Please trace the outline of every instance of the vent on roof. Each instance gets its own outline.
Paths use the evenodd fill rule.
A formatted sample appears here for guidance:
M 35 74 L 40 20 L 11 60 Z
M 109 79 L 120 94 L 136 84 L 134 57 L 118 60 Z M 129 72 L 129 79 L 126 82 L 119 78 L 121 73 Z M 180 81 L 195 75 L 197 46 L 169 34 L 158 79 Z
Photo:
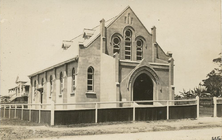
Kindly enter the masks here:
M 65 40 L 63 40 L 62 47 L 64 50 L 68 49 L 71 45 L 73 41 Z
M 79 47 L 83 48 L 84 47 L 84 43 L 83 42 L 79 42 Z
M 85 39 L 89 39 L 92 35 L 93 37 L 94 31 L 93 29 L 84 29 L 83 32 L 83 38 Z

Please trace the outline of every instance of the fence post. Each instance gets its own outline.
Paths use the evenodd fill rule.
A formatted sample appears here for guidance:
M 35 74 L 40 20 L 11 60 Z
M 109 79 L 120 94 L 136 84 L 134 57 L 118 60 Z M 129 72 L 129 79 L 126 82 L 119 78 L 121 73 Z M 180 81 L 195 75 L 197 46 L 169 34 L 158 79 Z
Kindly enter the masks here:
M 21 116 L 21 120 L 23 120 L 23 115 L 24 105 L 22 105 Z
M 99 122 L 98 121 L 98 103 L 95 103 L 95 123 Z
M 214 117 L 217 117 L 217 98 L 215 97 L 213 97 L 214 107 Z
M 167 101 L 167 120 L 169 120 L 169 101 Z
M 39 124 L 41 121 L 41 103 L 39 106 Z
M 133 121 L 135 121 L 135 100 L 133 103 Z
M 14 118 L 16 118 L 16 113 L 17 105 L 15 105 L 15 113 Z
M 197 109 L 197 119 L 199 119 L 199 96 L 196 96 Z
M 9 118 L 10 120 L 10 115 L 11 105 L 9 105 Z
M 54 112 L 55 114 L 54 109 L 54 101 L 51 101 L 51 123 L 50 123 L 52 127 L 54 124 Z
M 2 106 L 4 107 L 4 116 L 3 116 L 5 119 L 5 111 L 6 105 Z

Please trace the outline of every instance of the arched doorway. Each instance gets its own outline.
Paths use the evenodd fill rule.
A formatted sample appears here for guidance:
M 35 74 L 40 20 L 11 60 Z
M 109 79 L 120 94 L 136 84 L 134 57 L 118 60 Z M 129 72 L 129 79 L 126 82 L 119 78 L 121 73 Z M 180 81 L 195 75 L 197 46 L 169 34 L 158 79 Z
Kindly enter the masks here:
M 153 100 L 153 82 L 149 76 L 147 74 L 143 73 L 139 75 L 135 80 L 135 81 L 133 85 L 133 101 L 148 100 Z

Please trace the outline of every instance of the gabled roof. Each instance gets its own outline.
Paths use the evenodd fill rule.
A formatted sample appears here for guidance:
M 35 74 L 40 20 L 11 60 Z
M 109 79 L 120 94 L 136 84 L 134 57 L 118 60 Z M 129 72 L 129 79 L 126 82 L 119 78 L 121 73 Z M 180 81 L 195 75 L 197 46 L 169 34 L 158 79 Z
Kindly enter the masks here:
M 79 44 L 81 44 L 85 47 L 87 47 L 100 36 L 100 25 L 98 25 L 90 30 L 90 38 L 86 38 L 84 37 L 85 35 L 84 33 L 70 40 L 65 41 L 71 43 L 72 41 L 71 46 L 69 43 L 68 45 L 62 44 L 63 47 L 60 47 L 60 48 L 53 56 L 46 60 L 42 66 L 40 66 L 33 71 L 29 76 L 29 77 L 33 76 L 37 74 L 43 73 L 45 71 L 52 69 L 61 65 L 69 62 L 78 60 L 79 50 Z M 130 9 L 144 27 L 149 34 L 150 34 L 148 30 L 146 28 L 133 11 L 130 7 L 131 6 L 127 6 L 118 16 L 116 16 L 110 19 L 105 22 L 105 25 L 107 28 L 113 24 L 127 9 Z
M 79 35 L 76 37 L 70 40 L 65 41 L 68 42 L 73 42 L 70 44 L 72 45 L 65 48 L 67 49 L 65 49 L 61 47 L 59 49 L 57 52 L 45 61 L 44 62 L 42 65 L 37 68 L 33 70 L 29 76 L 30 77 L 43 72 L 47 70 L 53 69 L 53 68 L 72 61 L 78 60 L 79 50 L 79 43 L 83 44 L 85 48 L 86 47 L 87 47 L 100 36 L 100 25 L 99 25 L 95 27 L 90 30 L 93 30 L 93 33 L 90 38 L 86 39 L 83 37 L 84 33 Z M 105 26 L 109 25 L 116 17 L 113 17 L 105 22 Z
M 136 17 L 142 25 L 146 30 L 148 34 L 152 35 L 147 29 L 137 16 L 133 10 L 132 10 L 130 6 L 128 6 L 117 16 L 116 17 L 111 23 L 110 21 L 110 23 L 107 27 L 111 26 L 113 22 L 114 23 L 126 10 L 130 9 L 132 12 Z

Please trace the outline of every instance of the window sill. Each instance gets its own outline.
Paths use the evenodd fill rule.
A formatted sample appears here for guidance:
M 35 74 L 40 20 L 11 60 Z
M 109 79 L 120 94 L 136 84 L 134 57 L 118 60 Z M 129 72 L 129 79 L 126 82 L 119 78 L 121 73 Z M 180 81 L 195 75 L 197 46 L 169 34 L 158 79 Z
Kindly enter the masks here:
M 96 95 L 96 93 L 91 91 L 86 92 L 87 95 Z

